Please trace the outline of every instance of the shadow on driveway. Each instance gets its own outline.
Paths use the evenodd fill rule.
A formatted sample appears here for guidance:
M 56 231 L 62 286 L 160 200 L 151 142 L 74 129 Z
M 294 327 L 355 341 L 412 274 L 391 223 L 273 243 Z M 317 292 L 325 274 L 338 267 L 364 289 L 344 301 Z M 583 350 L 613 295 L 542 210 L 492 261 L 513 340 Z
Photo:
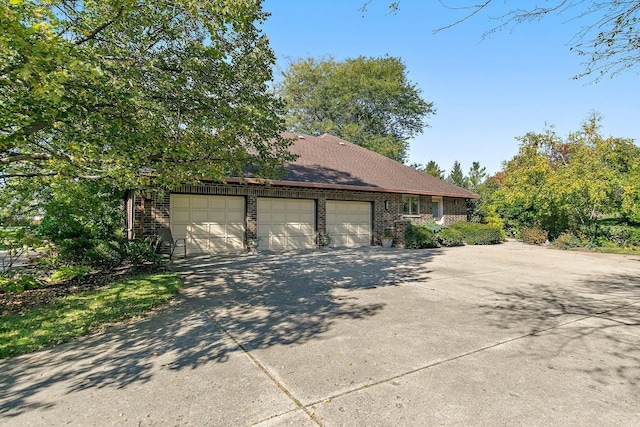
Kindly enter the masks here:
M 176 268 L 185 278 L 185 285 L 177 299 L 152 317 L 126 324 L 38 353 L 0 361 L 0 412 L 9 418 L 31 410 L 48 408 L 54 405 L 36 397 L 39 392 L 53 393 L 58 396 L 82 390 L 109 388 L 122 389 L 131 385 L 148 383 L 159 370 L 191 370 L 208 363 L 225 363 L 232 352 L 239 352 L 238 342 L 247 350 L 272 346 L 300 344 L 313 339 L 318 339 L 340 319 L 362 319 L 374 316 L 386 307 L 384 303 L 361 304 L 348 293 L 384 286 L 392 286 L 407 280 L 429 280 L 429 270 L 425 267 L 439 251 L 401 251 L 370 248 L 363 250 L 331 250 L 292 254 L 265 254 L 232 258 L 196 258 L 177 261 Z M 216 326 L 230 324 L 232 329 L 225 332 Z M 240 340 L 233 342 L 226 333 Z
M 593 359 L 589 358 L 592 367 L 576 369 L 582 374 L 587 374 L 600 384 L 618 383 L 633 386 L 640 386 L 640 342 L 638 331 L 640 324 L 640 274 L 619 273 L 580 279 L 572 283 L 551 282 L 543 284 L 531 283 L 525 286 L 495 292 L 495 303 L 486 303 L 481 306 L 485 311 L 486 316 L 493 319 L 493 325 L 503 329 L 508 329 L 521 325 L 526 325 L 531 336 L 552 335 L 543 347 L 539 341 L 534 340 L 528 352 L 539 360 L 549 360 L 573 353 L 593 354 Z M 606 365 L 600 358 L 603 353 L 608 357 Z

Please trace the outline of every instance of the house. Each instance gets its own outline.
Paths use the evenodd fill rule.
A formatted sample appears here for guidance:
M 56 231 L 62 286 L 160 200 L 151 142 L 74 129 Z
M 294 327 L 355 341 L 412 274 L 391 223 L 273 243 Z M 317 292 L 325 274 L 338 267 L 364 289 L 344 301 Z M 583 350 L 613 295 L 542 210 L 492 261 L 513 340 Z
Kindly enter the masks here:
M 154 195 L 149 198 L 136 197 L 128 200 L 128 218 L 135 234 L 154 235 L 159 227 L 170 227 L 175 238 L 186 238 L 189 253 L 223 253 L 244 251 L 248 241 L 258 238 L 258 248 L 272 250 L 308 249 L 329 243 L 336 247 L 366 246 L 379 244 L 383 232 L 388 229 L 395 230 L 396 244 L 402 247 L 405 227 L 409 219 L 434 219 L 446 224 L 467 220 L 466 201 L 480 196 L 467 190 L 448 183 L 332 135 L 311 136 L 286 133 L 285 138 L 296 138 L 289 150 L 299 157 L 286 165 L 286 174 L 281 180 L 265 183 L 255 179 L 229 179 L 224 183 L 203 181 L 197 185 L 184 185 L 170 191 L 169 195 Z

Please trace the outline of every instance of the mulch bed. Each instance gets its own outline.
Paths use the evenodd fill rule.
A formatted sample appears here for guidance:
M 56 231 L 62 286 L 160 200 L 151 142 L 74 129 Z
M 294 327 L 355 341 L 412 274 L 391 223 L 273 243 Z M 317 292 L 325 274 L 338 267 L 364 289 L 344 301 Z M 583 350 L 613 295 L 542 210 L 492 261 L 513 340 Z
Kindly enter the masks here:
M 99 289 L 106 289 L 109 285 L 118 280 L 125 279 L 141 273 L 163 271 L 164 267 L 152 266 L 133 267 L 123 267 L 113 270 L 98 271 L 88 274 L 81 279 L 72 279 L 51 284 L 42 289 L 28 290 L 18 293 L 0 293 L 0 315 L 4 315 L 20 313 L 37 306 L 45 305 L 58 298 L 62 298 L 70 295 L 88 290 Z

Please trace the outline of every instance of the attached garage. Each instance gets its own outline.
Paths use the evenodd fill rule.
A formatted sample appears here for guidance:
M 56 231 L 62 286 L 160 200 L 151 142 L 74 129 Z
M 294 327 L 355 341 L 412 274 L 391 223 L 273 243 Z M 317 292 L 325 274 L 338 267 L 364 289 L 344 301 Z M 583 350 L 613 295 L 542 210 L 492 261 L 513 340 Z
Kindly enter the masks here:
M 331 238 L 331 246 L 340 247 L 358 247 L 371 245 L 371 233 L 372 225 L 371 202 L 345 201 L 335 201 L 327 200 L 326 205 L 326 228 L 327 232 Z
M 170 222 L 173 238 L 186 238 L 187 254 L 206 254 L 240 252 L 244 250 L 245 220 L 245 198 L 240 196 L 210 196 L 204 195 L 170 194 Z
M 307 199 L 261 198 L 257 198 L 257 235 L 259 239 L 259 249 L 277 250 L 310 249 L 316 247 L 315 201 Z

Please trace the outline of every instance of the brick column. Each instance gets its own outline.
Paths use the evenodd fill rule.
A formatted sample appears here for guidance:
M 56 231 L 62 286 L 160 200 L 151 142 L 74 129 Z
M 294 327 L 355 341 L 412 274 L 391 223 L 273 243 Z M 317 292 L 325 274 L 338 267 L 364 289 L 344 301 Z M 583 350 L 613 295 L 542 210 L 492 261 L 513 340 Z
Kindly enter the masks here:
M 394 238 L 394 242 L 395 246 L 401 248 L 405 248 L 405 233 L 407 229 L 411 222 L 410 220 L 406 219 L 395 220 L 394 223 L 395 228 L 394 233 L 395 233 Z
M 246 198 L 246 239 L 252 239 L 257 237 L 257 197 L 253 195 L 247 195 Z
M 326 231 L 326 198 L 320 196 L 316 201 L 316 216 L 317 238 L 317 246 L 323 246 L 325 241 Z

